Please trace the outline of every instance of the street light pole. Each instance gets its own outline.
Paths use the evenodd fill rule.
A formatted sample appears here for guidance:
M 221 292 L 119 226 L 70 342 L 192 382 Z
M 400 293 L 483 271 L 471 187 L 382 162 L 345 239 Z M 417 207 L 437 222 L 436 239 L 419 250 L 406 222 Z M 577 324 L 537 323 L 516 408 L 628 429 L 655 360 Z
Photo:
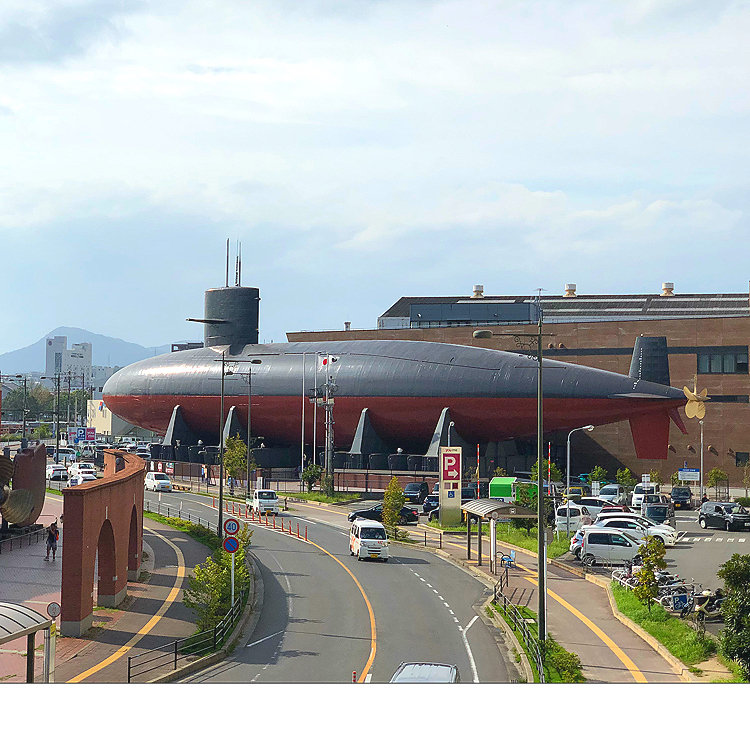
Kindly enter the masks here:
M 701 503 L 703 502 L 704 492 L 704 424 L 703 419 L 699 420 L 700 430 L 700 483 Z
M 569 537 L 570 527 L 569 497 L 570 491 L 570 457 L 571 435 L 575 432 L 581 430 L 592 431 L 595 427 L 592 425 L 588 425 L 583 427 L 575 428 L 568 433 L 567 442 L 566 485 L 566 533 Z
M 449 424 L 447 446 L 451 448 L 451 435 L 452 427 L 453 429 L 455 423 L 451 420 Z
M 305 386 L 306 364 L 306 352 L 302 352 L 302 384 L 301 427 L 301 452 L 300 475 L 300 479 L 305 467 L 305 454 L 304 450 L 305 446 Z
M 221 540 L 223 536 L 223 494 L 224 472 L 224 403 L 225 387 L 224 383 L 225 373 L 225 352 L 222 350 L 221 367 L 220 411 L 219 431 L 219 464 L 220 466 L 218 508 L 218 519 L 217 534 Z

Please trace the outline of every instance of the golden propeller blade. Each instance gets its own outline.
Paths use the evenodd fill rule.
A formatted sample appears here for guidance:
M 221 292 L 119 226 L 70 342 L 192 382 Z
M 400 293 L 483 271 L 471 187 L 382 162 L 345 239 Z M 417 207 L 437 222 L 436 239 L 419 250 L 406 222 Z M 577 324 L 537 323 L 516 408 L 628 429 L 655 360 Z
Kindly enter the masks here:
M 694 395 L 695 395 L 687 386 L 683 386 L 683 391 L 686 397 L 691 401 L 694 399 Z
M 691 399 L 685 406 L 685 413 L 688 418 L 695 418 L 698 414 L 700 402 Z
M 704 388 L 700 393 L 698 396 L 699 397 L 701 401 L 703 401 L 707 399 L 707 393 L 708 393 L 706 388 Z
M 696 417 L 699 419 L 704 419 L 706 412 L 706 408 L 704 402 L 697 402 L 696 407 L 697 405 L 696 412 Z

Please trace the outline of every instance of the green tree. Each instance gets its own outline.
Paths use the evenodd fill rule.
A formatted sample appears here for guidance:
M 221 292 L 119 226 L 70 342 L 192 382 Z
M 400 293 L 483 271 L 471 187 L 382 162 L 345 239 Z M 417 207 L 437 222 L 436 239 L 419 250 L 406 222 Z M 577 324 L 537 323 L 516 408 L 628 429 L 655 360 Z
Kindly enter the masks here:
M 742 481 L 743 486 L 745 489 L 745 498 L 748 499 L 748 488 L 750 488 L 750 462 L 746 462 L 743 468 Z
M 745 680 L 750 680 L 750 555 L 735 554 L 720 567 L 716 574 L 724 581 L 726 597 L 721 609 L 724 620 L 724 626 L 719 635 L 720 645 L 724 655 L 740 664 Z
M 316 464 L 309 464 L 303 471 L 301 477 L 302 481 L 307 485 L 307 491 L 312 492 L 314 484 L 319 481 L 322 473 L 322 468 Z
M 670 483 L 673 487 L 676 486 L 681 486 L 686 483 L 679 479 L 679 475 L 678 472 L 674 472 L 671 476 L 670 479 Z
M 497 467 L 494 471 L 493 476 L 500 477 L 508 477 L 507 472 L 504 468 L 500 467 Z
M 589 481 L 593 482 L 596 481 L 600 482 L 601 484 L 606 483 L 607 479 L 607 471 L 602 467 L 597 465 L 590 471 L 589 476 Z
M 656 484 L 662 485 L 662 481 L 661 476 L 659 470 L 653 469 L 649 470 L 650 477 L 650 481 Z
M 562 475 L 561 471 L 553 461 L 550 465 L 551 481 L 561 481 Z M 538 477 L 538 461 L 534 463 L 531 469 L 531 482 L 537 481 Z M 542 463 L 543 471 L 543 480 L 546 481 L 548 474 L 548 461 L 544 458 Z
M 728 474 L 718 467 L 714 467 L 708 472 L 706 484 L 708 488 L 716 488 L 720 485 L 726 483 L 728 479 Z
M 616 482 L 626 487 L 634 487 L 637 483 L 635 478 L 630 469 L 626 467 L 621 467 L 623 468 L 617 470 L 616 475 Z
M 232 480 L 236 481 L 246 477 L 247 471 L 247 447 L 245 442 L 238 436 L 230 436 L 226 441 L 224 456 L 224 464 L 227 474 Z M 257 468 L 252 454 L 250 457 L 250 470 Z
M 223 564 L 221 551 L 217 550 L 214 554 L 206 559 L 205 563 L 197 565 L 194 569 L 193 574 L 188 576 L 186 587 L 183 596 L 183 603 L 197 613 L 197 626 L 199 630 L 207 630 L 213 627 L 221 618 L 222 603 L 226 600 L 226 593 L 229 589 L 230 583 L 230 571 Z
M 645 543 L 640 546 L 639 550 L 642 560 L 641 568 L 635 575 L 638 582 L 633 589 L 636 596 L 643 604 L 647 605 L 650 613 L 652 601 L 658 594 L 659 589 L 656 577 L 656 571 L 666 568 L 665 558 L 665 547 L 662 541 L 656 537 L 649 537 Z
M 398 533 L 397 527 L 400 516 L 400 511 L 404 504 L 405 500 L 403 491 L 396 477 L 392 477 L 384 493 L 383 501 L 382 522 L 391 532 L 392 537 L 395 539 Z

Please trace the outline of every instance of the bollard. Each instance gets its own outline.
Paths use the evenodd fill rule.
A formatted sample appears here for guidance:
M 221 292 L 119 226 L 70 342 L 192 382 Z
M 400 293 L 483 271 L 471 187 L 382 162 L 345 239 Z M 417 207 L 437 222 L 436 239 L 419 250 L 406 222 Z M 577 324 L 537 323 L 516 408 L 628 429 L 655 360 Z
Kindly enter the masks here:
M 290 519 L 289 524 L 288 532 L 291 536 L 293 534 L 292 527 L 292 523 Z
M 273 520 L 273 527 L 275 530 L 276 526 L 276 516 L 274 513 Z
M 308 541 L 307 532 L 307 525 L 305 528 L 305 541 Z
M 214 510 L 216 506 L 215 505 L 215 498 L 212 497 L 212 507 Z
M 300 538 L 299 522 L 297 522 L 297 538 Z
M 357 681 L 356 671 L 353 671 L 352 674 L 352 683 L 356 683 Z

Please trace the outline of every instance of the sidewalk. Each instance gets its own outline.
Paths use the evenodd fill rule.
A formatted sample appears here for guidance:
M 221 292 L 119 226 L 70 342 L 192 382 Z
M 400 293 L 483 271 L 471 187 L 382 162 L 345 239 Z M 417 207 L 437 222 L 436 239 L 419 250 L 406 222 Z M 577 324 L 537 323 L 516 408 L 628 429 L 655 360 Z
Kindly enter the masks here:
M 127 659 L 122 650 L 155 617 L 178 578 L 183 586 L 186 578 L 177 576 L 177 558 L 173 547 L 179 547 L 188 573 L 195 564 L 204 561 L 208 553 L 207 548 L 175 529 L 149 521 L 147 526 L 160 536 L 144 531 L 144 567 L 148 580 L 128 583 L 128 596 L 122 609 L 94 609 L 94 626 L 83 638 L 56 638 L 55 682 L 60 683 L 74 680 L 92 669 L 97 670 L 80 681 L 91 682 L 127 682 Z M 56 561 L 45 561 L 45 541 L 4 552 L 0 557 L 0 601 L 22 604 L 46 615 L 47 604 L 54 602 L 60 603 L 64 527 L 62 523 Z M 193 614 L 181 604 L 181 592 L 168 609 L 139 641 L 126 651 L 129 656 L 145 649 L 194 633 Z M 0 683 L 24 683 L 26 674 L 26 637 L 0 646 Z M 48 525 L 62 513 L 62 497 L 47 495 L 40 522 Z M 40 634 L 36 640 L 36 681 L 41 683 L 43 667 L 43 638 Z M 123 655 L 102 666 L 105 661 L 119 653 Z

